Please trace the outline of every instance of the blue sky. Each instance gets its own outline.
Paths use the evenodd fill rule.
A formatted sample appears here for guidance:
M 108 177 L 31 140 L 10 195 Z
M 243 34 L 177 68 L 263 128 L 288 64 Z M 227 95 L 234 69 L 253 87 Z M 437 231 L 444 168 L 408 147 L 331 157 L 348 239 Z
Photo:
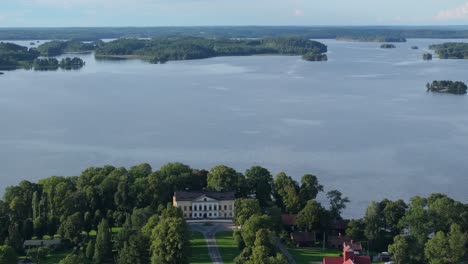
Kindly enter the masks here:
M 0 27 L 63 26 L 184 26 L 207 25 L 468 25 L 468 0 L 462 0 L 3 0 L 0 9 Z

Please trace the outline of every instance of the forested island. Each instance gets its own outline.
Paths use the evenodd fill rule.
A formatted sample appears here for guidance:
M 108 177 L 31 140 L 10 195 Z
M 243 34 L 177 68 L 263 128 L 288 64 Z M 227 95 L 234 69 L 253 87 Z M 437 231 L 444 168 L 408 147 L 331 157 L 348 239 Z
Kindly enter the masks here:
M 407 42 L 406 38 L 402 37 L 396 37 L 376 36 L 352 36 L 350 37 L 337 37 L 336 40 L 339 41 L 344 41 L 363 42 Z
M 382 44 L 380 47 L 380 48 L 385 49 L 393 49 L 397 47 L 393 44 Z
M 461 43 L 447 43 L 432 45 L 429 48 L 434 51 L 438 55 L 440 59 L 468 59 L 468 43 L 463 43 L 459 42 Z
M 98 45 L 95 52 L 96 57 L 107 58 L 140 58 L 149 60 L 152 63 L 163 63 L 170 60 L 182 60 L 201 59 L 222 56 L 271 55 L 306 55 L 304 59 L 315 59 L 324 60 L 324 55 L 327 51 L 327 46 L 319 42 L 297 37 L 282 37 L 258 39 L 212 39 L 192 37 L 176 37 L 160 37 L 147 40 L 145 39 L 129 39 L 125 38 Z
M 465 83 L 458 81 L 451 81 L 444 80 L 440 81 L 434 81 L 431 83 L 427 83 L 426 86 L 428 92 L 446 93 L 457 94 L 466 94 L 467 92 L 467 86 Z
M 43 263 L 50 256 L 61 256 L 60 264 L 116 263 L 188 264 L 195 254 L 191 231 L 183 211 L 171 204 L 174 192 L 181 190 L 199 192 L 230 191 L 235 196 L 233 221 L 237 228 L 227 238 L 233 246 L 228 260 L 236 264 L 288 264 L 287 260 L 278 246 L 279 242 L 285 245 L 288 251 L 293 252 L 297 245 L 290 234 L 314 234 L 313 251 L 329 247 L 332 240 L 341 239 L 361 243 L 361 255 L 389 250 L 397 264 L 450 263 L 459 263 L 467 259 L 468 205 L 440 193 L 431 194 L 427 197 L 415 196 L 409 201 L 385 199 L 371 202 L 361 219 L 346 220 L 341 217 L 341 213 L 351 201 L 338 190 L 326 190 L 316 175 L 306 174 L 297 181 L 282 171 L 274 177 L 266 168 L 254 166 L 241 173 L 230 167 L 219 165 L 208 170 L 194 169 L 182 163 L 169 163 L 154 171 L 149 164 L 144 163 L 129 168 L 109 166 L 88 168 L 78 176 L 71 177 L 55 176 L 43 179 L 37 182 L 21 181 L 18 185 L 7 187 L 0 203 L 0 263 L 18 263 L 18 255 L 37 263 Z M 317 196 L 324 191 L 328 205 L 322 204 L 317 200 Z M 40 245 L 54 239 L 56 244 L 51 246 Z M 33 246 L 22 247 L 25 240 Z M 285 217 L 294 221 L 284 222 Z
M 75 57 L 73 58 L 64 58 L 60 60 L 60 61 L 54 58 L 42 59 L 36 59 L 32 62 L 31 67 L 32 68 L 37 71 L 52 71 L 60 69 L 69 70 L 74 70 L 82 68 L 85 64 L 85 63 L 81 58 Z

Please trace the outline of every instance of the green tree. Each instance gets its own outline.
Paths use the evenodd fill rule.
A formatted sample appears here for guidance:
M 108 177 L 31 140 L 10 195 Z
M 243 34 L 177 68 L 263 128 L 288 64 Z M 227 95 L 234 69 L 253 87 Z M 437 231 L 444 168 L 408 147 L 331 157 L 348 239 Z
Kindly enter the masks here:
M 262 167 L 258 166 L 254 166 L 246 170 L 245 175 L 249 188 L 254 196 L 259 202 L 260 206 L 264 207 L 271 202 L 272 193 L 273 187 L 273 178 L 270 172 L 266 169 Z
M 318 194 L 318 193 L 323 191 L 323 186 L 319 184 L 317 177 L 315 175 L 307 174 L 301 178 L 301 182 L 300 193 L 301 201 L 305 202 L 316 198 Z
M 427 258 L 430 264 L 447 264 L 451 263 L 450 249 L 447 237 L 442 231 L 438 231 L 436 235 L 427 242 L 424 250 L 426 258 Z
M 99 225 L 98 227 L 96 239 L 93 259 L 93 263 L 99 264 L 100 263 L 105 263 L 109 262 L 112 258 L 112 249 L 111 234 L 108 222 L 106 219 L 103 219 Z
M 434 237 L 433 237 L 426 243 L 424 251 L 426 257 L 431 264 L 442 264 L 459 263 L 465 255 L 466 251 L 466 245 L 467 241 L 466 234 L 463 233 L 460 227 L 456 224 L 452 224 L 450 231 L 447 236 L 443 231 L 438 231 Z
M 5 264 L 18 263 L 18 256 L 14 249 L 12 247 L 5 245 L 0 245 L 0 264 Z
M 365 228 L 365 224 L 364 221 L 359 219 L 360 220 L 352 220 L 348 223 L 346 231 L 346 235 L 356 241 L 358 241 L 365 240 L 365 236 L 364 232 Z
M 234 213 L 234 222 L 238 225 L 243 225 L 247 219 L 249 219 L 252 215 L 256 215 L 256 214 L 260 215 L 262 213 L 260 205 L 258 200 L 250 198 L 240 198 L 235 200 Z
M 399 224 L 401 228 L 407 228 L 413 236 L 417 239 L 419 244 L 424 245 L 428 238 L 429 234 L 435 231 L 433 227 L 434 226 L 433 222 L 434 220 L 429 213 L 427 209 L 427 199 L 417 196 L 412 198 L 411 198 L 409 207 L 403 218 L 401 219 Z
M 156 264 L 169 264 L 178 263 L 182 264 L 189 263 L 190 251 L 190 234 L 189 229 L 184 219 L 180 218 L 170 217 L 164 219 L 156 226 L 152 232 L 151 255 L 151 263 Z
M 401 231 L 401 227 L 399 224 L 401 220 L 405 215 L 406 211 L 408 207 L 402 199 L 396 201 L 387 203 L 383 211 L 386 226 L 394 236 L 398 235 Z
M 335 219 L 341 219 L 341 212 L 346 208 L 346 204 L 350 202 L 349 198 L 347 197 L 343 197 L 341 192 L 337 190 L 332 190 L 327 193 L 327 198 L 329 199 L 330 205 L 330 209 L 331 217 Z
M 320 204 L 314 200 L 309 200 L 306 205 L 299 213 L 297 217 L 297 223 L 300 228 L 304 230 L 311 231 L 315 231 L 321 228 L 322 226 L 321 225 L 323 221 L 324 213 L 325 210 L 323 208 Z
M 414 262 L 412 255 L 413 249 L 414 244 L 412 242 L 411 237 L 404 235 L 399 235 L 394 238 L 394 243 L 390 245 L 388 249 L 389 251 L 392 255 L 393 260 L 398 264 L 409 264 L 416 263 L 418 262 Z
M 377 202 L 373 201 L 372 201 L 367 208 L 366 211 L 364 218 L 365 228 L 364 232 L 367 239 L 371 241 L 378 239 L 380 232 L 381 225 L 380 216 L 379 204 Z
M 59 230 L 59 234 L 65 239 L 67 239 L 76 245 L 80 242 L 81 238 L 81 232 L 83 228 L 83 222 L 81 213 L 77 212 L 70 216 L 66 218 L 66 219 L 60 226 Z
M 254 244 L 256 237 L 256 233 L 261 229 L 268 229 L 271 225 L 271 220 L 269 216 L 265 215 L 253 215 L 245 222 L 241 230 L 242 237 L 244 242 L 247 247 L 252 247 Z
M 212 168 L 209 173 L 207 177 L 207 187 L 212 190 L 221 191 L 236 191 L 238 184 L 238 173 L 232 168 L 223 165 L 219 165 Z
M 287 176 L 284 172 L 280 172 L 276 177 L 274 181 L 274 195 L 276 204 L 284 211 L 291 213 L 296 213 L 299 211 L 301 206 L 300 189 L 296 181 L 295 181 L 289 176 Z

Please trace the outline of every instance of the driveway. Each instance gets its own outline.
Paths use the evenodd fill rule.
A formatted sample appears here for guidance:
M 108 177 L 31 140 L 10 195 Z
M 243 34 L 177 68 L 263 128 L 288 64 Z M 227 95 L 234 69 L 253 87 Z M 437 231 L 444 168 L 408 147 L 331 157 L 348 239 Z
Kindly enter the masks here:
M 235 227 L 232 221 L 220 220 L 208 220 L 204 221 L 200 220 L 189 220 L 188 223 L 192 231 L 196 231 L 200 232 L 204 235 L 207 245 L 209 254 L 212 260 L 212 263 L 217 264 L 221 264 L 223 263 L 221 255 L 216 241 L 215 234 L 221 231 L 234 231 Z

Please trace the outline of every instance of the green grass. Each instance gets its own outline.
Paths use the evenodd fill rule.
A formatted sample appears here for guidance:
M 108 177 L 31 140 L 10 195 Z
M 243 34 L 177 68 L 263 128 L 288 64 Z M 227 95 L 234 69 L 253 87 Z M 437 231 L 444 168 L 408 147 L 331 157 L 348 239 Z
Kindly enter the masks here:
M 216 239 L 220 252 L 222 259 L 225 264 L 233 264 L 233 262 L 234 258 L 238 256 L 240 254 L 240 250 L 238 248 L 233 236 L 233 232 L 231 231 L 224 231 L 222 232 L 218 232 L 216 235 Z
M 63 250 L 59 251 L 56 251 L 50 252 L 47 256 L 45 260 L 41 261 L 41 264 L 58 264 L 60 260 L 61 260 L 66 257 L 66 256 L 72 252 L 72 250 Z M 27 256 L 21 256 L 20 259 L 28 258 L 27 257 Z
M 212 263 L 211 259 L 209 255 L 207 246 L 206 241 L 202 233 L 198 232 L 192 232 L 192 236 L 190 241 L 192 254 L 190 262 L 192 264 L 207 264 Z
M 288 248 L 288 250 L 291 254 L 298 264 L 321 263 L 322 263 L 324 255 L 325 256 L 339 256 L 340 252 L 339 250 L 335 249 L 325 249 L 325 251 L 324 252 L 322 248 L 318 248 L 314 247 L 313 248 L 309 247 L 310 248 Z

